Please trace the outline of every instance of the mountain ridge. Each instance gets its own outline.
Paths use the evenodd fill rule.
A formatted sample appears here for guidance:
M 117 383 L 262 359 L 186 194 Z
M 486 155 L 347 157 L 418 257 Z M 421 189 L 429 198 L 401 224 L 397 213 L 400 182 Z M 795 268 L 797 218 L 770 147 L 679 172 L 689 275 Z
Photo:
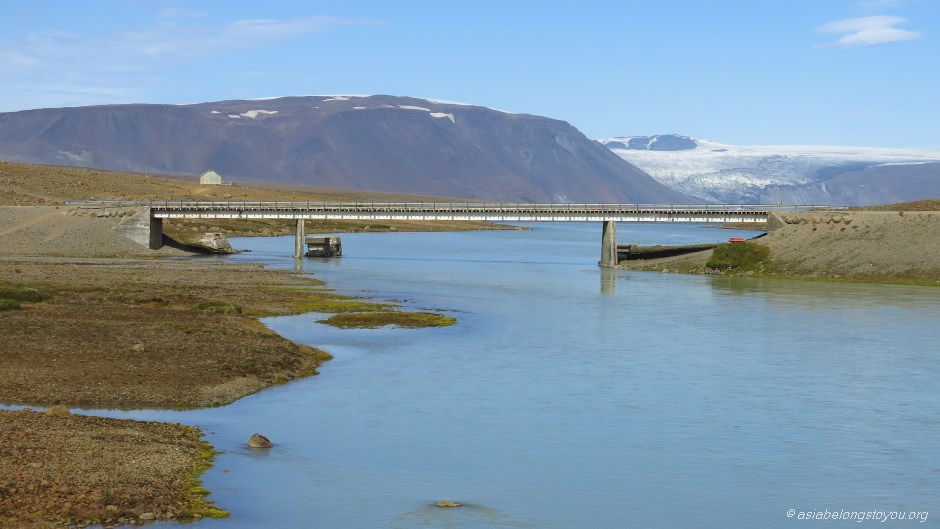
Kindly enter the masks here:
M 32 110 L 0 114 L 0 158 L 10 161 L 92 167 L 110 170 L 195 176 L 212 167 L 228 180 L 293 184 L 522 202 L 688 202 L 691 197 L 663 185 L 563 121 L 533 115 L 509 113 L 478 106 L 407 97 L 334 95 L 330 96 L 296 96 L 177 105 L 131 104 Z

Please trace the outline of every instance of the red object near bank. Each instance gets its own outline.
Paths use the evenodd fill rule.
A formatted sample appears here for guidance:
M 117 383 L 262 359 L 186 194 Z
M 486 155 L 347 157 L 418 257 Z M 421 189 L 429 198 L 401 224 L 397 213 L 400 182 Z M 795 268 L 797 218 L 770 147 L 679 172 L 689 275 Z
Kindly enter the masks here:
M 738 242 L 745 242 L 745 238 L 741 237 L 730 237 L 728 240 L 733 243 Z

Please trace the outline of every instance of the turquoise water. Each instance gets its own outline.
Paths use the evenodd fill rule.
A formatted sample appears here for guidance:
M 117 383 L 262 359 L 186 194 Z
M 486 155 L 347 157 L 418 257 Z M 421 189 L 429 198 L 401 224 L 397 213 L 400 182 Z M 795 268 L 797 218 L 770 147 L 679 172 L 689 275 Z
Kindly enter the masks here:
M 232 258 L 287 268 L 300 266 L 342 292 L 396 300 L 413 309 L 439 309 L 459 318 L 456 326 L 439 329 L 338 330 L 317 323 L 315 314 L 264 320 L 268 326 L 292 340 L 316 345 L 335 354 L 319 376 L 268 389 L 224 408 L 186 412 L 135 412 L 121 416 L 199 424 L 222 454 L 203 480 L 219 505 L 233 513 L 229 520 L 208 520 L 189 526 L 219 528 L 602 528 L 859 527 L 855 520 L 799 521 L 802 512 L 933 512 L 926 522 L 889 520 L 887 526 L 940 527 L 940 289 L 676 275 L 598 269 L 600 225 L 545 223 L 527 231 L 409 234 L 344 234 L 342 259 L 293 261 L 291 238 L 239 239 L 232 244 L 253 251 Z M 744 233 L 678 224 L 634 225 L 618 224 L 620 242 L 677 244 L 716 241 Z M 266 453 L 247 449 L 243 444 L 256 431 L 268 436 L 277 446 Z M 467 504 L 458 509 L 438 509 L 431 504 L 442 498 Z

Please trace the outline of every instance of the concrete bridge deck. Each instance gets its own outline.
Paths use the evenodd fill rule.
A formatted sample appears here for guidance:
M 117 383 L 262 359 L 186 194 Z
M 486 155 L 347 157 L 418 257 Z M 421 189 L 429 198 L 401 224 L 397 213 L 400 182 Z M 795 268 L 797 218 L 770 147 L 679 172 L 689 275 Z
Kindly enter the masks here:
M 259 202 L 237 201 L 70 201 L 69 206 L 102 208 L 147 207 L 154 218 L 221 218 L 282 219 L 332 219 L 365 220 L 371 219 L 519 221 L 587 221 L 682 222 L 765 221 L 770 212 L 783 211 L 842 210 L 847 208 L 830 206 L 760 205 L 720 205 L 710 204 L 688 205 L 662 204 L 553 204 L 531 203 L 464 203 L 442 202 L 388 203 L 344 202 Z
M 424 221 L 463 220 L 503 222 L 603 222 L 601 266 L 616 265 L 615 222 L 765 222 L 772 211 L 843 211 L 845 207 L 814 205 L 721 205 L 709 204 L 687 205 L 665 204 L 570 204 L 418 202 L 399 203 L 333 202 L 261 202 L 239 201 L 70 201 L 66 205 L 82 208 L 119 208 L 136 207 L 146 211 L 149 228 L 148 235 L 151 249 L 162 246 L 162 219 L 283 219 L 297 221 L 295 256 L 302 256 L 304 220 L 420 220 Z

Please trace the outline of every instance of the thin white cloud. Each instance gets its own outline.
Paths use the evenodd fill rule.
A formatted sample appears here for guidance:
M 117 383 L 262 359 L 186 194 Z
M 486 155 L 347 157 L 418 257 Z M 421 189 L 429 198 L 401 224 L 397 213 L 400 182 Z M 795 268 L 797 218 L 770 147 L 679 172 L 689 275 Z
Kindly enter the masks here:
M 119 47 L 128 58 L 127 64 L 135 64 L 140 60 L 159 63 L 184 63 L 233 51 L 271 47 L 282 41 L 347 25 L 359 25 L 370 22 L 318 16 L 292 20 L 238 20 L 225 25 L 213 26 L 181 23 L 177 21 L 165 21 L 153 27 L 119 33 L 109 38 Z
M 827 23 L 816 29 L 819 33 L 844 34 L 835 42 L 818 46 L 816 48 L 847 47 L 861 47 L 894 42 L 917 40 L 923 36 L 920 32 L 901 29 L 894 26 L 906 23 L 907 19 L 896 16 L 880 15 L 846 19 Z
M 19 42 L 0 42 L 0 66 L 11 67 L 61 68 L 79 71 L 139 71 L 172 64 L 182 64 L 230 52 L 271 47 L 289 39 L 324 31 L 345 25 L 375 24 L 375 22 L 319 16 L 290 20 L 240 20 L 221 25 L 188 24 L 175 20 L 163 20 L 153 26 L 101 36 L 85 36 L 61 32 L 37 32 L 29 35 Z
M 221 24 L 211 24 L 198 18 L 196 12 L 164 11 L 151 26 L 101 35 L 86 35 L 64 32 L 37 31 L 17 40 L 0 39 L 0 95 L 4 100 L 0 111 L 23 106 L 11 100 L 33 101 L 41 94 L 49 95 L 48 104 L 71 104 L 84 98 L 125 100 L 134 96 L 123 87 L 131 86 L 142 88 L 160 84 L 160 70 L 171 66 L 194 63 L 247 50 L 273 48 L 294 39 L 344 26 L 363 25 L 380 25 L 378 21 L 317 16 L 286 20 L 239 20 Z M 73 98 L 65 99 L 64 94 L 73 94 Z M 28 96 L 22 91 L 28 86 Z

